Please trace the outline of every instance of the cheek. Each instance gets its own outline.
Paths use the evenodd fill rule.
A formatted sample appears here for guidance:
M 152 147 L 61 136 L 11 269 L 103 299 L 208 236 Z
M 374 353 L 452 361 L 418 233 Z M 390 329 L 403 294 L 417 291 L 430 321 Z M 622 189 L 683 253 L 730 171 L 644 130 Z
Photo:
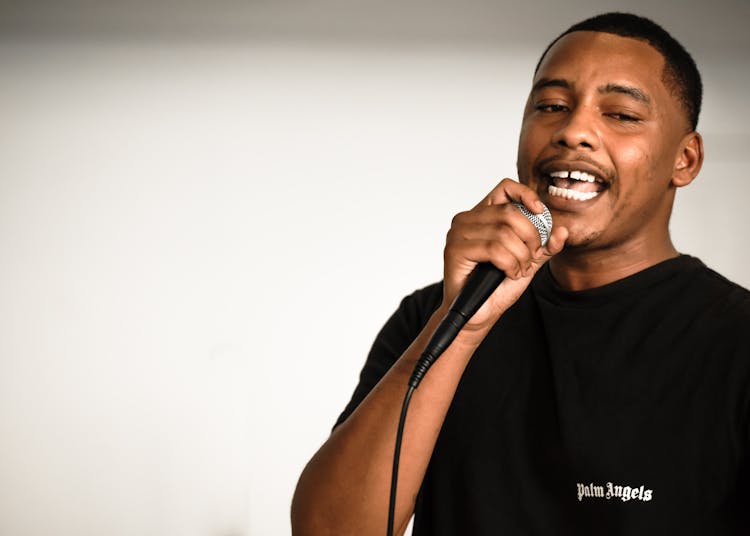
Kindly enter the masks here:
M 653 128 L 637 138 L 625 139 L 613 149 L 613 154 L 617 155 L 616 165 L 619 173 L 626 174 L 634 184 L 646 185 L 650 182 L 661 182 L 671 177 L 671 160 L 668 154 L 670 146 L 669 135 L 661 129 Z
M 644 177 L 651 176 L 653 169 L 652 163 L 653 161 L 647 147 L 643 147 L 640 145 L 629 145 L 622 149 L 618 153 L 618 158 L 615 164 L 618 169 L 618 173 L 628 178 L 629 180 L 638 181 Z
M 528 182 L 528 179 L 531 175 L 531 162 L 532 160 L 529 156 L 529 152 L 527 136 L 523 133 L 519 136 L 519 143 L 517 153 L 516 167 L 518 179 L 524 184 Z
M 666 189 L 669 182 L 669 174 L 664 165 L 665 159 L 658 156 L 662 147 L 647 146 L 630 146 L 625 150 L 620 151 L 616 164 L 619 180 L 616 196 L 611 200 L 612 218 L 612 223 L 623 232 L 630 234 L 635 234 L 637 229 L 645 222 L 650 221 L 661 209 Z
M 518 177 L 521 182 L 525 184 L 533 177 L 533 163 L 536 157 L 545 146 L 546 144 L 543 136 L 539 130 L 532 127 L 527 120 L 522 125 L 522 130 L 520 135 L 516 162 Z
M 617 159 L 614 163 L 618 178 L 617 185 L 619 210 L 626 209 L 634 200 L 646 198 L 654 194 L 659 187 L 664 171 L 659 169 L 659 163 L 664 160 L 654 157 L 659 155 L 654 150 L 659 151 L 658 147 L 648 146 L 644 143 L 638 144 L 623 145 L 617 153 Z

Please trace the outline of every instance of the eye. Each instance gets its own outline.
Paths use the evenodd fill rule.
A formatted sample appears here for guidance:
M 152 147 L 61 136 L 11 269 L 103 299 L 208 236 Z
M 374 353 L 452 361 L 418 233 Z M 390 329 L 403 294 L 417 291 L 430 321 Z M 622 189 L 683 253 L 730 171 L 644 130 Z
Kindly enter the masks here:
M 535 107 L 536 110 L 545 113 L 554 113 L 566 111 L 567 107 L 563 105 L 557 104 L 537 104 Z
M 638 122 L 642 120 L 637 117 L 630 115 L 622 113 L 609 113 L 608 116 L 619 121 L 626 122 Z

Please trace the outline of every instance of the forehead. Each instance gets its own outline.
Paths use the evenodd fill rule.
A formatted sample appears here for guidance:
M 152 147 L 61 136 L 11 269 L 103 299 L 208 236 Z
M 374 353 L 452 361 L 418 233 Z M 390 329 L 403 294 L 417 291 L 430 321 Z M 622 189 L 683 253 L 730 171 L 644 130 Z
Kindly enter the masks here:
M 646 42 L 603 32 L 577 31 L 563 36 L 548 50 L 534 78 L 534 82 L 546 78 L 567 80 L 576 90 L 584 90 L 587 83 L 600 84 L 617 83 L 640 88 L 656 98 L 668 97 L 668 92 L 662 80 L 664 58 L 659 52 Z

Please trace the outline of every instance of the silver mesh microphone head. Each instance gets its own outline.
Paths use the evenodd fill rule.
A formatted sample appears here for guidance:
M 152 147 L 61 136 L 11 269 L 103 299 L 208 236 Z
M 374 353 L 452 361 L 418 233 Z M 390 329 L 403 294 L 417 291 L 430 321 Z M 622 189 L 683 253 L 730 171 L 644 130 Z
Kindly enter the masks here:
M 541 240 L 541 245 L 545 246 L 549 238 L 552 227 L 552 218 L 548 208 L 544 205 L 544 210 L 542 214 L 535 214 L 531 212 L 521 203 L 513 203 L 535 227 L 539 233 Z

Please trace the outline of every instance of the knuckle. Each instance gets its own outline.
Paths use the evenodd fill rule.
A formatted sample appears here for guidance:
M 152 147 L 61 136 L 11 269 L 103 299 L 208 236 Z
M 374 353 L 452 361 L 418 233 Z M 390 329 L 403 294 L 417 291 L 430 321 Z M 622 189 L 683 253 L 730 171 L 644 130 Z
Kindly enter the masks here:
M 451 227 L 459 226 L 463 224 L 465 221 L 469 213 L 469 211 L 462 211 L 453 216 L 452 220 L 451 221 Z
M 467 249 L 467 245 L 462 241 L 457 241 L 453 241 L 447 242 L 443 250 L 443 257 L 445 261 L 450 262 L 454 261 L 463 257 L 466 253 Z
M 490 259 L 494 261 L 501 262 L 505 260 L 509 257 L 507 248 L 499 241 L 494 240 L 492 241 L 488 241 L 485 248 L 488 255 Z
M 512 203 L 506 203 L 498 206 L 498 210 L 504 217 L 509 218 L 515 217 L 515 216 L 518 211 L 517 207 Z
M 507 224 L 500 224 L 496 226 L 495 231 L 498 240 L 502 242 L 508 247 L 512 247 L 516 246 L 515 249 L 517 249 L 517 244 L 523 241 L 523 237 L 519 235 L 518 231 L 513 227 Z
M 454 228 L 452 226 L 446 233 L 445 239 L 446 243 L 446 246 L 451 243 L 455 241 L 456 236 L 456 232 Z
M 497 236 L 499 240 L 506 242 L 511 239 L 515 234 L 513 230 L 509 227 L 507 223 L 503 222 L 496 222 L 494 231 Z
M 446 236 L 446 244 L 451 245 L 459 243 L 470 239 L 470 236 L 466 233 L 464 229 L 460 228 L 453 228 L 453 227 L 447 231 Z

